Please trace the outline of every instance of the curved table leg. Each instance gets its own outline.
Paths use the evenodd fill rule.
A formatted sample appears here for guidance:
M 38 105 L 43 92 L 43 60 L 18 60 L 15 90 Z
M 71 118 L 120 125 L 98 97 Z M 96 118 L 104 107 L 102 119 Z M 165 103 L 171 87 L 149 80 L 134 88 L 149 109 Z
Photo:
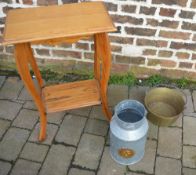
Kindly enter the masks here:
M 100 78 L 100 83 L 102 106 L 103 110 L 109 121 L 111 120 L 112 116 L 112 114 L 108 106 L 107 93 L 108 82 L 110 73 L 111 63 L 111 51 L 109 39 L 107 33 L 102 33 L 100 34 L 96 34 L 95 37 L 95 77 L 98 76 L 98 81 Z M 100 62 L 102 63 L 101 72 L 101 76 L 100 73 Z
M 29 58 L 34 59 L 31 53 L 29 49 L 29 44 L 27 43 L 23 43 L 25 44 L 16 44 L 15 47 L 15 56 L 16 62 L 21 78 L 23 81 L 25 86 L 29 92 L 32 96 L 39 111 L 40 115 L 40 130 L 39 141 L 43 141 L 46 137 L 46 125 L 47 123 L 45 110 L 40 94 L 38 93 L 36 88 L 31 77 L 28 64 Z M 36 64 L 34 60 L 33 66 L 34 66 L 33 70 L 36 69 L 38 69 Z M 30 62 L 31 64 L 33 63 L 31 62 Z M 41 79 L 41 74 L 40 77 Z M 36 72 L 35 74 L 37 74 Z

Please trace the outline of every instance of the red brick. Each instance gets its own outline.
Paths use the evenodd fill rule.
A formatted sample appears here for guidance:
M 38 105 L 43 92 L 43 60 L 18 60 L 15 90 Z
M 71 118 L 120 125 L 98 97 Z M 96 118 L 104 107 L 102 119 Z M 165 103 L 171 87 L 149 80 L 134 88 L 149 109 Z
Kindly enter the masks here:
M 49 56 L 50 54 L 48 49 L 36 49 L 37 54 L 43 56 Z
M 194 34 L 192 40 L 195 41 L 196 41 L 196 34 Z
M 181 28 L 187 30 L 189 30 L 196 31 L 196 23 L 183 22 Z
M 116 55 L 116 62 L 118 63 L 133 64 L 144 64 L 145 62 L 145 58 L 143 57 L 136 57 L 126 56 Z
M 192 19 L 193 19 L 193 17 L 195 13 L 192 11 L 187 11 L 181 10 L 181 14 L 180 12 L 179 17 L 183 18 Z
M 84 59 L 94 59 L 94 53 L 92 52 L 85 52 L 84 55 Z
M 186 49 L 196 51 L 196 43 L 189 43 L 175 42 L 171 42 L 170 48 L 177 49 Z
M 196 54 L 192 54 L 192 60 L 196 60 Z
M 31 0 L 23 0 L 23 4 L 25 4 L 32 5 L 33 3 L 33 1 Z
M 142 39 L 137 39 L 136 44 L 140 46 L 148 46 L 163 47 L 167 47 L 167 41 L 157 40 Z
M 161 50 L 160 52 L 159 50 L 158 56 L 161 57 L 166 57 L 167 58 L 172 56 L 173 52 L 171 51 Z
M 93 70 L 93 65 L 95 65 L 91 62 L 89 62 L 77 61 L 74 68 L 75 70 L 84 71 L 88 71 L 86 72 L 91 71 Z
M 137 35 L 142 36 L 154 36 L 156 32 L 156 30 L 154 29 L 138 28 L 130 27 L 125 27 L 125 30 L 127 34 Z
M 114 4 L 110 2 L 105 2 L 106 7 L 108 11 L 117 11 L 117 4 Z
M 146 49 L 143 51 L 143 55 L 156 55 L 156 51 L 158 50 L 150 49 Z
M 143 19 L 141 18 L 137 18 L 129 16 L 115 15 L 110 15 L 112 18 L 114 22 L 125 24 L 124 23 L 136 24 L 135 25 L 143 24 Z
M 140 8 L 140 12 L 138 13 L 142 14 L 149 15 L 154 15 L 156 10 L 156 8 L 154 7 L 149 7 L 141 6 Z
M 125 73 L 129 71 L 129 65 L 123 64 L 118 64 L 112 63 L 111 70 L 111 72 L 116 74 L 119 73 Z
M 193 64 L 193 63 L 184 62 L 180 62 L 179 64 L 179 68 L 188 68 L 186 69 L 190 68 L 188 69 L 192 68 Z
M 60 47 L 67 48 L 72 48 L 72 44 L 64 43 L 63 43 L 59 45 Z
M 155 59 L 148 59 L 148 66 L 156 66 L 160 65 L 161 67 L 165 67 L 172 68 L 176 66 L 176 62 L 174 61 L 169 60 Z
M 184 6 L 182 7 L 186 6 L 186 4 L 188 0 L 152 0 L 152 3 L 155 4 L 162 4 L 171 5 L 175 5 Z
M 76 48 L 79 49 L 85 50 L 89 50 L 89 44 L 87 43 L 76 43 Z
M 110 36 L 110 37 L 110 42 L 114 43 L 125 44 L 133 44 L 133 38 L 127 37 L 112 36 Z
M 159 15 L 162 16 L 174 17 L 174 16 L 176 12 L 176 10 L 167 8 L 160 8 L 160 10 Z
M 80 52 L 72 51 L 57 50 L 53 50 L 52 52 L 54 56 L 61 57 L 66 57 L 77 58 L 81 58 L 81 53 Z
M 58 0 L 38 0 L 37 3 L 39 5 L 51 5 L 58 4 Z
M 192 8 L 196 8 L 196 1 L 194 0 L 192 0 L 191 7 Z
M 161 30 L 159 34 L 159 36 L 166 38 L 170 38 L 179 39 L 188 40 L 190 37 L 191 33 L 180 32 L 166 31 Z
M 136 9 L 136 6 L 132 5 L 123 5 L 121 6 L 122 8 L 123 13 L 124 12 L 131 13 L 135 13 Z
M 170 28 L 177 28 L 179 24 L 179 22 L 171 20 L 164 20 L 161 22 L 157 21 L 159 20 L 151 19 L 147 19 L 147 25 L 148 25 L 156 27 L 158 26 Z
M 189 53 L 183 52 L 177 52 L 176 55 L 178 58 L 179 59 L 188 59 L 190 55 Z
M 122 46 L 115 45 L 111 45 L 111 50 L 112 52 L 116 52 L 120 53 L 122 50 Z

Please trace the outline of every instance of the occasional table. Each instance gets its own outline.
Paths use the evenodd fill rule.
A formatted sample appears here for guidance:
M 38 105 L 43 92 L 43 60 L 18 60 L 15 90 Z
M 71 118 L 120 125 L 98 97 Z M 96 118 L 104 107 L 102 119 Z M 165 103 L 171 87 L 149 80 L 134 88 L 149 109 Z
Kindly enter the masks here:
M 101 104 L 106 117 L 110 120 L 111 118 L 111 113 L 108 107 L 107 96 L 107 90 L 111 64 L 111 56 L 110 45 L 107 32 L 117 31 L 112 22 L 104 5 L 102 2 L 85 2 L 83 3 L 77 3 L 58 6 L 57 5 L 44 7 L 10 10 L 7 15 L 2 44 L 7 45 L 13 44 L 15 49 L 15 57 L 17 68 L 25 86 L 31 95 L 39 111 L 40 117 L 40 128 L 39 141 L 43 141 L 46 137 L 47 113 L 73 109 L 88 106 Z M 94 79 L 54 85 L 45 86 L 31 48 L 31 44 L 41 44 L 54 45 L 62 43 L 74 43 L 81 39 L 87 38 L 92 37 L 94 38 Z M 38 88 L 35 86 L 30 73 L 30 66 L 38 82 Z

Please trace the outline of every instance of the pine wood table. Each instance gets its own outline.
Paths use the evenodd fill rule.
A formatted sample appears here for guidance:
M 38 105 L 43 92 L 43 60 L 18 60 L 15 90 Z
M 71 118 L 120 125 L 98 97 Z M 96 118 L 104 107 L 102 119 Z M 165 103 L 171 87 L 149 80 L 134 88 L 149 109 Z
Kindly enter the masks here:
M 107 32 L 112 32 L 116 30 L 102 2 L 86 2 L 82 3 L 68 4 L 60 6 L 51 6 L 12 10 L 8 12 L 2 44 L 7 45 L 13 44 L 15 47 L 15 54 L 16 64 L 20 75 L 27 89 L 31 95 L 40 113 L 40 129 L 39 140 L 42 141 L 46 138 L 46 134 L 47 118 L 46 114 L 59 111 L 94 105 L 101 104 L 106 117 L 110 120 L 111 118 L 111 113 L 108 107 L 107 96 L 107 89 L 111 63 L 110 45 Z M 45 44 L 54 45 L 62 43 L 74 43 L 81 39 L 90 37 L 94 37 L 95 52 L 94 57 L 94 79 L 61 84 L 57 85 L 45 86 L 31 48 L 31 44 Z M 29 65 L 34 73 L 39 85 L 39 89 L 36 88 L 31 77 Z

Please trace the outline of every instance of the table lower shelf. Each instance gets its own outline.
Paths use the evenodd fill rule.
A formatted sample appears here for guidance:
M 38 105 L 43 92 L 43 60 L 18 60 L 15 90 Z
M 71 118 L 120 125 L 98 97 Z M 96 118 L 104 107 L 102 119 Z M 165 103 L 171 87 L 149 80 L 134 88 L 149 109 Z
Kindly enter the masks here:
M 100 91 L 99 84 L 97 80 L 93 79 L 94 80 L 88 80 L 80 81 L 69 83 L 67 83 L 56 85 L 47 86 L 43 88 L 42 93 L 43 98 L 46 108 L 47 113 L 73 109 L 81 107 L 84 107 L 94 105 L 101 104 Z

